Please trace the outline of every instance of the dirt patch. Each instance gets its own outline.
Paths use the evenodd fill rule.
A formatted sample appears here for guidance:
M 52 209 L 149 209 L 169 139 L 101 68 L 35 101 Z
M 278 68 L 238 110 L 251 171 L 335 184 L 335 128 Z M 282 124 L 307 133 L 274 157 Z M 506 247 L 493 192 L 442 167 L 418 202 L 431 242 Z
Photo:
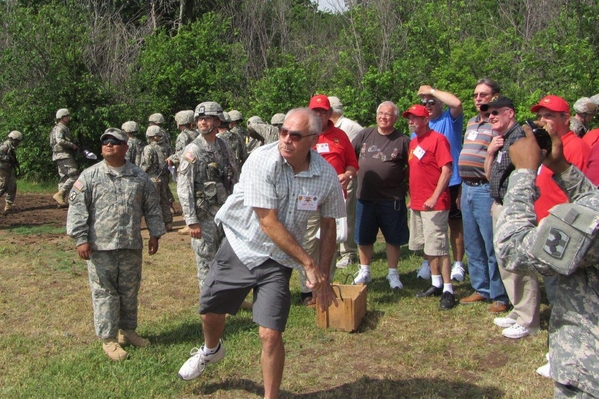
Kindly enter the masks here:
M 17 193 L 15 204 L 15 210 L 6 215 L 0 212 L 0 229 L 23 226 L 38 226 L 43 225 L 60 226 L 64 226 L 66 222 L 67 209 L 58 209 L 56 203 L 53 199 L 51 194 L 39 194 L 31 193 L 23 194 Z

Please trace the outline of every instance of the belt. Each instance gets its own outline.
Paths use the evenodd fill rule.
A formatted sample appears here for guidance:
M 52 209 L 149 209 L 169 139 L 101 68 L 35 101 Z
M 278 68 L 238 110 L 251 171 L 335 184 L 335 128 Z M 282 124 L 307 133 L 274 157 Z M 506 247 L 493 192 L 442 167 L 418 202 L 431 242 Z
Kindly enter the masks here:
M 489 183 L 488 182 L 488 180 L 484 179 L 474 179 L 470 180 L 463 180 L 463 183 L 470 186 L 478 186 Z

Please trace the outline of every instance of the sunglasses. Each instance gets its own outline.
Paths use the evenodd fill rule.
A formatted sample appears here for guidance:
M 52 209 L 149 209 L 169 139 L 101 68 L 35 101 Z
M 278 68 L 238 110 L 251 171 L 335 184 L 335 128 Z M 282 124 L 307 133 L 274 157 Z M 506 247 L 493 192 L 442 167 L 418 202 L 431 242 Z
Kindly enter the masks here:
M 436 104 L 436 100 L 432 99 L 428 99 L 430 100 L 422 100 L 421 102 L 423 106 L 432 106 Z
M 502 111 L 500 110 L 495 110 L 485 113 L 485 117 L 489 117 L 491 115 L 495 116 L 500 115 L 498 114 Z
M 106 145 L 110 144 L 114 146 L 118 146 L 122 144 L 122 141 L 113 138 L 109 138 L 102 140 L 102 146 L 108 146 Z
M 288 134 L 293 142 L 298 142 L 302 140 L 303 138 L 316 135 L 318 134 L 313 134 L 303 135 L 298 132 L 289 131 L 288 129 L 281 127 L 279 131 L 280 137 L 285 138 Z

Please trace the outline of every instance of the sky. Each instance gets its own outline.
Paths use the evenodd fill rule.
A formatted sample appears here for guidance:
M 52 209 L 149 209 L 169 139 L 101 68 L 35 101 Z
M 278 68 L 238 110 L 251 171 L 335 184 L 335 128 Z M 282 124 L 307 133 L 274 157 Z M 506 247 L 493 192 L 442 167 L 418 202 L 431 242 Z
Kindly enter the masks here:
M 325 11 L 330 11 L 334 12 L 338 11 L 342 9 L 345 9 L 344 0 L 312 0 L 319 4 L 318 5 L 319 9 Z

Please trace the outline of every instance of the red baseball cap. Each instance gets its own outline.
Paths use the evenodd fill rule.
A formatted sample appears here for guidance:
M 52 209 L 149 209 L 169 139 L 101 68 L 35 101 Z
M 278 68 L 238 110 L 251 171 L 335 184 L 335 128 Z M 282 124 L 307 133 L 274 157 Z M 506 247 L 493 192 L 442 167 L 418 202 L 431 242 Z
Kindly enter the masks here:
M 417 104 L 416 105 L 412 105 L 407 111 L 403 112 L 402 116 L 405 118 L 408 118 L 408 115 L 411 114 L 415 116 L 422 117 L 429 117 L 430 115 L 428 111 L 425 106 Z
M 325 95 L 316 95 L 311 98 L 311 99 L 309 103 L 309 108 L 312 109 L 323 109 L 327 111 L 331 108 L 330 106 L 330 102 L 327 96 Z
M 562 98 L 558 96 L 554 95 L 547 95 L 539 101 L 539 103 L 531 107 L 531 112 L 537 113 L 540 108 L 546 108 L 554 112 L 560 112 L 569 113 L 570 109 L 569 104 Z

